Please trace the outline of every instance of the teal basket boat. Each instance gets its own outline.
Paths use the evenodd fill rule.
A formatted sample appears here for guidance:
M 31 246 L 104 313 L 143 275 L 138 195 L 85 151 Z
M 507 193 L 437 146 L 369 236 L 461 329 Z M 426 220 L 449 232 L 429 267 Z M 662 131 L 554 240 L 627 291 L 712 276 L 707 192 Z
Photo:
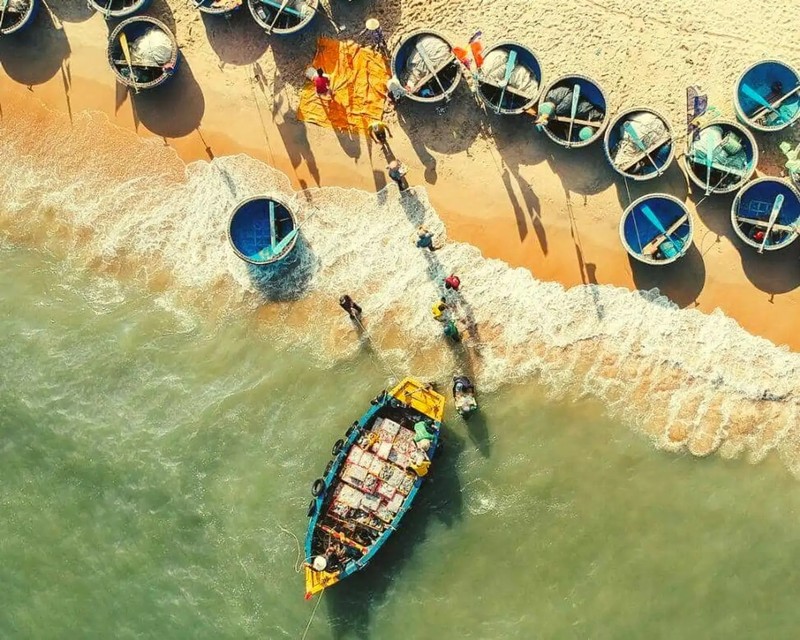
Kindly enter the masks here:
M 297 242 L 298 230 L 295 217 L 288 205 L 272 196 L 261 195 L 250 198 L 237 204 L 231 214 L 228 229 L 228 238 L 233 249 L 239 258 L 253 265 L 266 265 L 276 263 L 290 254 Z
M 606 96 L 598 83 L 589 77 L 577 74 L 570 74 L 558 78 L 542 91 L 538 108 L 537 129 L 544 132 L 552 141 L 566 148 L 577 148 L 586 147 L 601 138 L 608 120 Z M 543 117 L 547 122 L 540 122 Z
M 734 106 L 739 120 L 755 130 L 769 132 L 782 130 L 796 122 L 800 117 L 800 76 L 796 70 L 786 63 L 776 60 L 763 60 L 746 69 L 737 82 L 734 91 Z
M 683 203 L 671 195 L 658 193 L 647 195 L 634 201 L 624 212 L 620 222 L 619 232 L 622 243 L 629 255 L 640 262 L 652 265 L 664 265 L 672 263 L 685 254 L 691 245 L 693 234 L 693 226 L 691 216 Z
M 510 41 L 501 41 L 484 52 L 484 60 L 476 75 L 478 95 L 489 110 L 497 114 L 520 114 L 535 104 L 541 92 L 543 77 L 542 67 L 536 54 L 530 49 L 518 43 Z
M 460 64 L 452 50 L 452 46 L 442 34 L 429 29 L 420 29 L 407 34 L 399 43 L 392 56 L 390 68 L 393 74 L 406 89 L 406 98 L 415 102 L 432 103 L 449 100 L 456 89 L 461 78 Z
M 318 10 L 319 0 L 247 0 L 248 8 L 255 22 L 270 35 L 293 35 L 305 29 L 312 21 Z
M 800 192 L 793 186 L 784 180 L 773 178 L 761 178 L 751 182 L 736 195 L 731 210 L 731 219 L 734 230 L 739 238 L 746 244 L 756 249 L 760 253 L 782 249 L 790 245 L 798 236 L 800 221 Z
M 604 149 L 607 159 L 614 170 L 624 177 L 636 181 L 645 181 L 661 176 L 671 164 L 675 156 L 675 147 L 672 127 L 666 117 L 653 109 L 642 107 L 636 107 L 619 113 L 610 123 L 604 136 Z
M 752 134 L 743 126 L 735 122 L 724 120 L 714 120 L 699 129 L 694 139 L 690 142 L 685 161 L 688 176 L 693 183 L 705 191 L 705 195 L 730 193 L 739 189 L 753 176 L 758 160 L 758 148 Z

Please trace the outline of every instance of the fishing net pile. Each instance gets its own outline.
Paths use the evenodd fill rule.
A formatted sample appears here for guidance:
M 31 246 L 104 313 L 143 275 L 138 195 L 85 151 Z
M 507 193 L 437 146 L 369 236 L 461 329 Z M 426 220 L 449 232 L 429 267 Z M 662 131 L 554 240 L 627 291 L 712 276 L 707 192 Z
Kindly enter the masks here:
M 572 87 L 562 86 L 558 86 L 547 92 L 544 102 L 551 103 L 554 107 L 554 111 L 557 116 L 570 117 L 571 115 L 573 95 L 574 91 Z M 601 121 L 604 117 L 604 112 L 599 109 L 590 102 L 582 97 L 579 97 L 576 114 L 576 118 L 589 121 Z
M 669 138 L 669 133 L 666 123 L 653 113 L 641 112 L 630 115 L 626 118 L 624 123 L 619 124 L 622 134 L 616 148 L 612 150 L 612 156 L 615 166 L 622 168 L 628 168 L 641 161 L 643 153 L 642 147 L 647 150 L 662 142 L 666 142 Z
M 132 42 L 130 46 L 131 60 L 134 65 L 151 66 L 164 66 L 172 60 L 173 50 L 173 44 L 169 35 L 162 30 L 154 27 L 148 30 Z
M 430 77 L 431 73 L 442 68 L 453 56 L 450 46 L 442 39 L 434 35 L 427 35 L 419 38 L 416 42 L 414 50 L 409 56 L 399 78 L 409 91 L 413 91 L 426 78 Z
M 716 169 L 729 169 L 738 173 L 743 173 L 747 171 L 749 162 L 741 136 L 730 130 L 726 135 L 720 125 L 712 125 L 702 130 L 693 144 L 690 153 L 693 160 L 700 164 L 705 165 L 710 157 Z
M 487 54 L 480 69 L 481 79 L 500 87 L 505 79 L 510 51 L 506 49 L 499 48 L 493 50 Z M 539 88 L 538 82 L 531 69 L 519 63 L 515 63 L 510 75 L 507 86 L 525 96 L 535 96 Z
M 30 7 L 32 0 L 9 0 L 6 6 L 6 12 L 10 13 L 19 14 L 25 14 Z M 0 5 L 2 5 L 1 1 Z

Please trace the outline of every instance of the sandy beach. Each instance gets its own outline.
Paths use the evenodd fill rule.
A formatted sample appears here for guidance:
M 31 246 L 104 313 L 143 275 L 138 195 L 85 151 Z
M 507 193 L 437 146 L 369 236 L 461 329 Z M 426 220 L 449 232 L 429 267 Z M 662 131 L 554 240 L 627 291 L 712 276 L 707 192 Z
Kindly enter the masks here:
M 700 84 L 721 116 L 733 118 L 732 87 L 741 70 L 758 59 L 772 57 L 798 64 L 794 47 L 800 19 L 788 15 L 780 38 L 773 38 L 771 21 L 753 22 L 752 12 L 732 14 L 725 2 L 715 1 L 701 7 L 670 0 L 656 8 L 643 2 L 563 2 L 556 10 L 531 10 L 530 3 L 520 1 L 488 6 L 484 3 L 409 0 L 377 2 L 335 0 L 331 9 L 335 22 L 346 27 L 338 36 L 323 13 L 298 37 L 269 39 L 242 9 L 230 21 L 202 15 L 182 0 L 156 0 L 148 12 L 174 29 L 184 59 L 176 77 L 165 87 L 135 96 L 117 85 L 106 61 L 107 24 L 80 0 L 51 0 L 54 22 L 44 9 L 27 33 L 0 42 L 0 103 L 4 125 L 18 118 L 41 122 L 86 111 L 103 112 L 115 126 L 164 141 L 185 161 L 245 153 L 287 173 L 295 187 L 338 186 L 374 191 L 386 186 L 385 161 L 378 148 L 364 138 L 304 124 L 295 119 L 298 97 L 319 36 L 356 37 L 368 17 L 379 18 L 391 47 L 403 33 L 422 25 L 435 26 L 462 47 L 478 28 L 486 45 L 508 37 L 534 48 L 543 62 L 545 80 L 574 71 L 598 79 L 608 96 L 611 112 L 642 104 L 666 113 L 678 133 L 685 131 L 685 88 Z M 528 268 L 537 279 L 571 285 L 596 283 L 648 290 L 657 287 L 681 307 L 695 307 L 707 313 L 720 308 L 750 332 L 797 350 L 800 346 L 794 315 L 800 296 L 799 244 L 772 255 L 759 255 L 736 239 L 728 221 L 732 196 L 704 196 L 689 188 L 680 157 L 660 180 L 629 185 L 631 198 L 653 191 L 667 192 L 686 202 L 695 220 L 695 244 L 686 257 L 666 268 L 651 268 L 632 263 L 618 240 L 619 215 L 629 202 L 625 184 L 607 165 L 600 142 L 581 150 L 563 150 L 535 131 L 531 117 L 483 114 L 463 83 L 441 116 L 429 105 L 402 103 L 386 116 L 392 130 L 392 151 L 408 165 L 411 184 L 424 184 L 447 226 L 448 238 L 472 243 L 485 255 Z M 781 140 L 800 141 L 796 128 L 778 135 L 757 135 L 761 154 L 757 175 L 781 176 L 782 162 L 777 146 Z

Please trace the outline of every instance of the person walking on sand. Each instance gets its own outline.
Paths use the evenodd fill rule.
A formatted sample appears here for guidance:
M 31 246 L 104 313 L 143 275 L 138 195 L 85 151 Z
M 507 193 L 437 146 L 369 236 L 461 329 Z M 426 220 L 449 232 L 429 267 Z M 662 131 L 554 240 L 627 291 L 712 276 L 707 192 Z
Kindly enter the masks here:
M 396 105 L 398 100 L 408 95 L 408 92 L 396 76 L 391 76 L 386 84 L 387 88 L 387 97 L 394 107 Z
M 405 176 L 407 169 L 401 162 L 395 159 L 390 162 L 387 166 L 387 172 L 389 176 L 397 185 L 401 192 L 407 190 L 409 186 Z
M 432 251 L 436 251 L 440 247 L 434 246 L 433 238 L 433 234 L 422 225 L 420 225 L 417 231 L 417 235 L 416 246 L 420 248 L 426 248 Z
M 389 128 L 384 121 L 376 120 L 369 125 L 369 138 L 383 146 L 387 146 L 387 134 L 389 138 L 393 137 Z
M 445 289 L 450 290 L 457 292 L 459 291 L 460 283 L 460 279 L 454 273 L 444 279 L 444 283 Z
M 330 82 L 329 78 L 325 76 L 324 70 L 321 67 L 316 70 L 317 75 L 313 79 L 316 93 L 318 97 L 322 98 L 333 99 L 333 93 L 330 86 Z
M 349 315 L 354 320 L 359 320 L 362 313 L 362 309 L 349 295 L 345 294 L 339 298 L 339 304 Z

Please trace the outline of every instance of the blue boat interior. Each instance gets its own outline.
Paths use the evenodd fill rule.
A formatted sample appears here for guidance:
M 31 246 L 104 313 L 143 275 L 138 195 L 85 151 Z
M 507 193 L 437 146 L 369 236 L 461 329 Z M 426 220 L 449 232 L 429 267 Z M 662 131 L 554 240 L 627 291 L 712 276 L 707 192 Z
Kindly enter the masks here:
M 691 229 L 688 217 L 679 227 L 669 234 L 669 238 L 665 237 L 663 230 L 653 222 L 652 215 L 656 218 L 665 231 L 669 231 L 671 227 L 687 214 L 685 208 L 679 204 L 669 199 L 658 197 L 653 197 L 640 202 L 627 213 L 623 227 L 624 238 L 629 247 L 637 254 L 642 254 L 644 248 L 657 239 L 664 238 L 659 247 L 659 252 L 652 256 L 656 259 L 672 257 L 676 249 L 679 254 L 685 252 Z M 646 213 L 645 208 L 649 208 L 650 216 Z
M 635 165 L 626 169 L 624 173 L 637 176 L 647 176 L 657 173 L 658 170 L 663 168 L 668 161 L 672 152 L 674 143 L 671 136 L 649 154 L 653 161 L 652 163 L 645 157 Z M 627 116 L 619 119 L 609 131 L 608 140 L 608 151 L 616 149 L 623 137 L 624 132 L 623 128 L 628 120 Z M 629 113 L 628 116 L 633 116 L 637 113 Z
M 460 71 L 458 59 L 453 56 L 452 61 L 438 71 L 435 76 L 431 76 L 429 80 L 416 88 L 414 95 L 425 98 L 432 98 L 442 95 L 443 91 L 447 94 L 457 81 Z M 434 36 L 441 39 L 437 34 L 429 32 L 420 32 L 413 35 L 401 43 L 394 54 L 392 64 L 392 74 L 398 78 L 404 77 L 402 71 L 406 66 L 409 57 L 415 50 L 419 39 L 428 36 Z
M 120 75 L 127 79 L 131 79 L 131 69 L 133 73 L 133 80 L 136 84 L 145 85 L 155 82 L 168 72 L 160 65 L 143 66 L 135 63 L 129 66 L 125 58 L 118 34 L 110 48 L 110 55 L 113 63 Z M 152 30 L 164 30 L 161 27 L 147 20 L 139 18 L 134 18 L 123 29 L 130 47 L 136 40 Z M 174 41 L 172 34 L 168 33 L 169 37 L 173 40 L 172 44 L 175 61 L 175 68 L 177 68 L 177 46 Z M 174 74 L 175 69 L 171 70 Z
M 525 96 L 508 87 L 504 89 L 491 83 L 479 82 L 480 91 L 490 104 L 503 110 L 512 111 L 523 109 L 532 102 L 535 97 Z M 505 43 L 497 47 L 516 52 L 516 64 L 521 65 L 529 69 L 540 86 L 542 78 L 542 70 L 539 62 L 532 51 L 517 43 Z M 491 53 L 491 49 L 484 54 Z
M 780 63 L 772 61 L 766 61 L 753 67 L 742 76 L 737 87 L 737 98 L 742 111 L 747 119 L 752 121 L 755 114 L 759 113 L 763 114 L 753 120 L 762 126 L 780 128 L 793 120 L 800 111 L 800 91 L 785 99 L 777 108 L 768 109 L 767 106 L 774 103 L 800 86 L 800 79 L 792 69 Z
M 758 243 L 758 232 L 766 230 L 777 195 L 783 195 L 783 202 L 774 224 L 792 227 L 800 221 L 800 200 L 794 190 L 781 181 L 775 180 L 756 182 L 742 190 L 737 198 L 735 213 L 740 228 L 744 235 Z M 793 236 L 794 232 L 784 229 L 773 229 L 767 238 L 767 245 L 780 245 Z M 766 224 L 749 224 L 743 220 L 757 220 Z
M 289 0 L 285 3 L 281 0 L 248 0 L 252 14 L 265 27 L 278 32 L 293 33 L 302 29 L 311 21 L 316 14 L 316 7 L 309 2 L 302 0 Z
M 585 78 L 570 77 L 562 80 L 550 87 L 548 94 L 556 88 L 565 87 L 572 90 L 576 84 L 580 87 L 580 93 L 577 118 L 599 123 L 591 139 L 583 141 L 580 136 L 581 126 L 573 126 L 571 136 L 569 123 L 551 119 L 547 126 L 551 133 L 556 137 L 567 142 L 574 143 L 587 142 L 595 137 L 606 115 L 607 105 L 601 89 L 593 82 Z M 565 114 L 558 110 L 558 116 L 570 116 L 569 109 Z M 548 99 L 546 95 L 541 100 Z
M 15 32 L 23 29 L 33 23 L 39 8 L 40 0 L 30 0 L 24 10 L 19 12 L 15 10 L 15 5 L 9 4 L 4 16 L 0 33 Z
M 280 248 L 280 243 L 295 227 L 293 218 L 287 209 L 280 203 L 266 199 L 259 199 L 249 201 L 241 205 L 232 216 L 230 223 L 230 234 L 231 242 L 237 250 L 248 259 L 258 263 L 268 262 L 277 258 L 286 251 L 286 247 Z M 274 228 L 270 220 L 270 201 L 274 206 Z M 273 228 L 275 233 L 275 239 L 273 244 L 272 235 Z

